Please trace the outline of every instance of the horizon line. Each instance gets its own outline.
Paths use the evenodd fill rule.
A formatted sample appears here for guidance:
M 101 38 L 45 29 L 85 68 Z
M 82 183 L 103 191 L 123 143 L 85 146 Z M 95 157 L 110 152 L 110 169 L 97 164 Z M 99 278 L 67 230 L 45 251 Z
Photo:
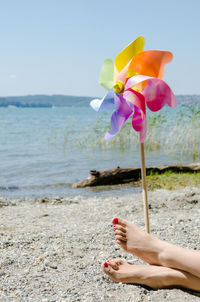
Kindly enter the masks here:
M 21 97 L 38 96 L 43 96 L 47 97 L 58 96 L 75 97 L 93 98 L 103 98 L 100 96 L 90 96 L 78 95 L 74 95 L 68 94 L 70 95 L 64 94 L 26 94 L 24 95 L 18 95 L 8 96 L 10 95 L 4 96 L 0 96 L 0 98 L 10 98 Z M 174 96 L 200 96 L 200 94 L 177 94 Z

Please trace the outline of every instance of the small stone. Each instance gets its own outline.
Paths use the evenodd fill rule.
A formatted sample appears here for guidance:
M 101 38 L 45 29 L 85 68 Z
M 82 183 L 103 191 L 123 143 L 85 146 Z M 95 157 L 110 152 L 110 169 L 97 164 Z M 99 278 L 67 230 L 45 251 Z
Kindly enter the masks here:
M 0 271 L 0 277 L 5 276 L 7 274 L 3 271 Z
M 37 262 L 41 262 L 45 259 L 41 256 L 35 259 Z
M 49 267 L 53 269 L 57 269 L 57 267 L 56 263 L 51 262 L 47 260 L 44 261 L 45 266 Z

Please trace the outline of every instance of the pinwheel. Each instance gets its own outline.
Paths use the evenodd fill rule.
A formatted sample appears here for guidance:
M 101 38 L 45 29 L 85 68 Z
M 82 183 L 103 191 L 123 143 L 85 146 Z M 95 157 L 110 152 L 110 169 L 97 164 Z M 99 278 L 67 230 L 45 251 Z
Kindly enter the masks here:
M 147 233 L 149 231 L 149 226 L 148 207 L 146 181 L 144 147 L 144 143 L 146 136 L 147 127 L 146 116 L 146 104 L 151 111 L 158 111 L 166 104 L 171 107 L 176 106 L 176 99 L 170 88 L 162 79 L 164 72 L 164 65 L 168 63 L 172 60 L 173 56 L 171 52 L 155 50 L 143 51 L 145 40 L 141 35 L 121 52 L 118 54 L 114 61 L 115 65 L 113 65 L 112 60 L 106 59 L 103 63 L 100 75 L 99 82 L 103 87 L 109 90 L 108 92 L 102 100 L 95 99 L 90 103 L 93 109 L 97 111 L 104 110 L 113 110 L 114 112 L 111 117 L 111 129 L 105 134 L 105 140 L 114 137 L 120 130 L 131 115 L 132 115 L 132 126 L 134 130 L 139 132 L 140 136 L 141 155 L 142 167 L 142 174 L 143 192 L 145 207 L 145 221 Z

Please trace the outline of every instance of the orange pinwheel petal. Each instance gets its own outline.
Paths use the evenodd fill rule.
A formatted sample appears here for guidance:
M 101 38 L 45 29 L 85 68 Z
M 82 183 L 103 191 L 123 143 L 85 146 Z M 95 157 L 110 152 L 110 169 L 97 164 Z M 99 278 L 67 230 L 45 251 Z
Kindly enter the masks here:
M 137 54 L 132 60 L 129 66 L 129 69 L 127 74 L 127 78 L 128 78 L 135 75 L 136 74 L 145 75 L 162 79 L 162 78 L 164 74 L 164 66 L 172 60 L 173 56 L 171 52 L 165 51 L 153 50 L 149 50 L 151 51 L 143 51 Z

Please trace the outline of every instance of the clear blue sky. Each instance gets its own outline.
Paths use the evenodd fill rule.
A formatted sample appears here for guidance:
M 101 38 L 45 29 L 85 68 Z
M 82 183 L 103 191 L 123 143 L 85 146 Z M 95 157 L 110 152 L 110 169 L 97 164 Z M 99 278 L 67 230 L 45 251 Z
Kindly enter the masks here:
M 200 0 L 169 0 L 165 1 L 157 0 L 69 0 L 0 0 L 0 96 L 8 96 L 34 94 L 57 94 L 91 96 L 104 96 L 105 90 L 98 85 L 98 78 L 102 62 L 106 58 L 114 58 L 122 49 L 139 35 L 143 35 L 146 39 L 145 49 L 152 49 L 171 50 L 174 55 L 174 60 L 166 66 L 164 79 L 170 86 L 176 94 L 200 94 Z

